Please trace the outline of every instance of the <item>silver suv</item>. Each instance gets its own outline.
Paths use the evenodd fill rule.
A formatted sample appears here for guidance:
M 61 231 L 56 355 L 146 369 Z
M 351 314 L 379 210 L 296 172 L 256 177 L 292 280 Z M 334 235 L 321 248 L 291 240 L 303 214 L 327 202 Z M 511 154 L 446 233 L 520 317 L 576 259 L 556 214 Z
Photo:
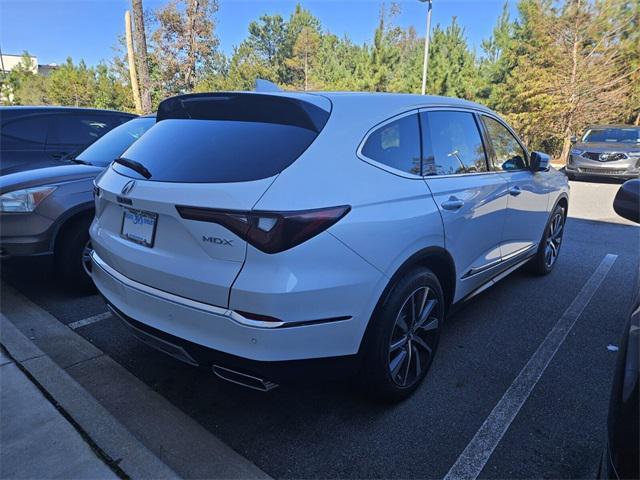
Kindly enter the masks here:
M 407 396 L 417 387 L 431 365 L 447 309 L 484 290 L 525 263 L 538 274 L 550 273 L 558 257 L 568 202 L 567 178 L 548 166 L 549 156 L 527 150 L 511 128 L 491 110 L 467 101 L 441 97 L 372 93 L 219 92 L 184 95 L 160 103 L 156 124 L 116 160 L 96 183 L 96 216 L 90 231 L 94 248 L 92 278 L 111 309 L 141 340 L 179 359 L 204 368 L 229 381 L 267 391 L 291 375 L 317 379 L 330 370 L 344 374 L 352 367 L 361 369 L 359 378 L 377 395 L 396 401 Z
M 566 172 L 569 179 L 586 176 L 601 176 L 630 179 L 640 177 L 640 127 L 625 125 L 596 125 L 588 127 L 579 141 L 575 136 L 572 140 L 573 145 L 566 168 Z

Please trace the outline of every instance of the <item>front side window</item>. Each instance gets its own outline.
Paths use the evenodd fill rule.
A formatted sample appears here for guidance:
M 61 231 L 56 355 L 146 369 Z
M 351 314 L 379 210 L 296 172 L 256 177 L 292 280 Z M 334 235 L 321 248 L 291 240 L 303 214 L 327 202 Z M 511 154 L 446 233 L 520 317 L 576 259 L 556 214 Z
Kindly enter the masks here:
M 362 148 L 361 153 L 368 158 L 397 170 L 417 175 L 421 174 L 420 155 L 420 132 L 417 114 L 411 114 L 385 124 L 370 134 Z
M 474 117 L 472 113 L 455 111 L 430 111 L 421 113 L 421 119 L 424 151 L 423 172 L 425 176 L 487 172 L 487 167 L 485 151 L 480 133 Z
M 504 125 L 492 118 L 483 115 L 482 118 L 492 145 L 495 156 L 492 160 L 492 169 L 496 171 L 509 171 L 526 169 L 526 155 L 520 144 Z

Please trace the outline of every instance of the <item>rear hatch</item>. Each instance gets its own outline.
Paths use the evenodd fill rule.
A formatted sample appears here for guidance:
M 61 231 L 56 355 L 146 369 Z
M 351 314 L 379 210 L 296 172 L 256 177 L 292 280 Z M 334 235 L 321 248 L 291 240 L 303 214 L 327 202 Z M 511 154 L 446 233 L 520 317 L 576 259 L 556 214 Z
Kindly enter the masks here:
M 245 261 L 247 242 L 237 228 L 228 228 L 212 217 L 222 214 L 242 226 L 246 216 L 282 170 L 292 164 L 316 138 L 329 117 L 330 103 L 325 98 L 308 95 L 268 95 L 252 93 L 225 93 L 185 95 L 166 100 L 159 107 L 156 124 L 122 155 L 122 163 L 114 163 L 99 180 L 96 201 L 96 221 L 92 230 L 95 250 L 105 262 L 130 279 L 184 297 L 223 307 L 228 306 L 229 290 Z M 203 211 L 210 218 L 203 221 Z

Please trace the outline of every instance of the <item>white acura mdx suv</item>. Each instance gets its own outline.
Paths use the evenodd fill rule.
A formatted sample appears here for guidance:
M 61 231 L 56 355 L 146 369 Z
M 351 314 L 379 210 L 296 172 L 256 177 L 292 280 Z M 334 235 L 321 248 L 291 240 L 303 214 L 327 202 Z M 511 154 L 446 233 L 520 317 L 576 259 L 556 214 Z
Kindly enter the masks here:
M 549 167 L 549 157 L 538 152 L 529 153 L 512 129 L 495 113 L 481 105 L 457 99 L 399 94 L 340 93 L 238 92 L 182 95 L 165 100 L 159 107 L 156 124 L 107 169 L 95 184 L 96 216 L 90 231 L 94 248 L 92 277 L 109 307 L 141 340 L 181 360 L 206 368 L 226 380 L 266 391 L 294 377 L 316 378 L 326 372 L 355 373 L 376 396 L 398 401 L 415 390 L 432 363 L 447 311 L 525 264 L 540 275 L 551 271 L 558 257 L 568 205 L 567 177 Z

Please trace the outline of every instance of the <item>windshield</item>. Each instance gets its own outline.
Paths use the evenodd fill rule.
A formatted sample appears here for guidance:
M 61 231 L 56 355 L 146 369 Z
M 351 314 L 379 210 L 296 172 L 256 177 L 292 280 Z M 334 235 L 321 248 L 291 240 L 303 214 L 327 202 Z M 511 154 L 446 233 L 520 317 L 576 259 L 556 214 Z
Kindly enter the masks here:
M 131 120 L 115 128 L 94 142 L 77 156 L 76 160 L 98 166 L 105 167 L 122 154 L 125 150 L 145 133 L 149 128 L 155 124 L 155 117 L 139 117 Z
M 640 128 L 595 128 L 587 130 L 583 138 L 583 143 L 594 143 L 598 142 L 603 143 L 640 143 Z

